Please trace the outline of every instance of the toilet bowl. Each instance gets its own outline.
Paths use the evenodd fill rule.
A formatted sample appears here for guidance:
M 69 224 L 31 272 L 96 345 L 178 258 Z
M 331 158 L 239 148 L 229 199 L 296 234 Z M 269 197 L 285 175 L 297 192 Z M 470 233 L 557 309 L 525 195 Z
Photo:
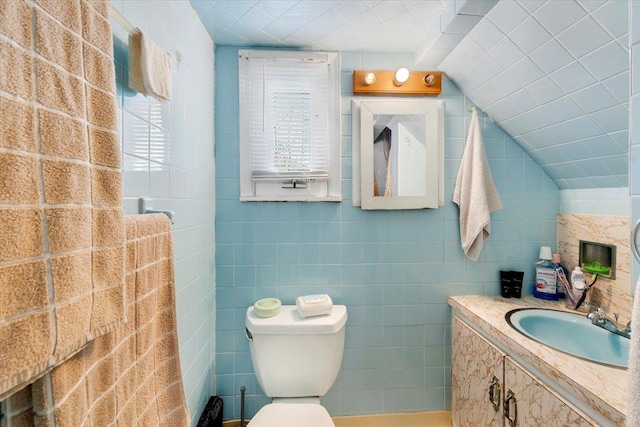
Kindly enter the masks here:
M 255 315 L 253 307 L 249 307 L 245 318 L 246 334 L 250 342 L 250 351 L 253 365 L 258 383 L 266 395 L 272 398 L 272 402 L 259 410 L 249 423 L 249 427 L 333 427 L 334 424 L 328 412 L 320 403 L 320 397 L 327 393 L 333 384 L 339 372 L 343 355 L 347 314 L 346 305 L 335 305 L 331 314 L 303 319 L 298 314 L 296 307 L 284 305 L 278 315 L 267 318 L 261 318 Z
M 251 427 L 334 427 L 334 424 L 327 410 L 319 402 L 315 403 L 279 403 L 275 400 L 274 403 L 269 404 L 260 409 L 256 415 L 251 420 L 247 426 Z

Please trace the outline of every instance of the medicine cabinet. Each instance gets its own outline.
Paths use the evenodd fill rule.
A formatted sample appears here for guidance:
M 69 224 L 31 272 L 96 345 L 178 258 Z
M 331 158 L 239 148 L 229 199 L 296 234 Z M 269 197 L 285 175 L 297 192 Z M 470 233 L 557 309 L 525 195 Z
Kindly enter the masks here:
M 353 204 L 367 210 L 378 209 L 382 210 L 438 208 L 444 204 L 444 100 L 405 100 L 376 98 L 376 100 L 352 100 L 353 172 Z

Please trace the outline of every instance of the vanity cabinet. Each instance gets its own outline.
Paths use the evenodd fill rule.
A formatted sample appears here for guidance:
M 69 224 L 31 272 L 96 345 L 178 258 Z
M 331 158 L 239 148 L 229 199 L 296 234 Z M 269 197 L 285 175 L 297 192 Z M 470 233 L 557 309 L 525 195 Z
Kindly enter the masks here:
M 503 426 L 507 427 L 524 426 L 592 426 L 596 425 L 578 412 L 575 408 L 546 386 L 506 354 L 473 330 L 455 315 L 452 319 L 452 360 L 451 364 L 452 398 L 451 418 L 453 427 L 482 426 Z
M 503 427 L 502 387 L 503 383 L 503 361 L 505 354 L 461 322 L 457 317 L 452 317 L 452 324 L 451 394 L 452 393 L 451 407 L 452 426 L 456 427 L 473 426 Z

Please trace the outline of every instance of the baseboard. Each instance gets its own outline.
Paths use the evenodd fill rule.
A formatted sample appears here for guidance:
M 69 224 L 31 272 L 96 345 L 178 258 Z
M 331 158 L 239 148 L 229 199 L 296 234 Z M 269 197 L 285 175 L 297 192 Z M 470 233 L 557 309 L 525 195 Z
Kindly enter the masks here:
M 451 419 L 449 411 L 431 411 L 427 412 L 407 413 L 380 414 L 355 416 L 341 416 L 332 418 L 336 427 L 387 427 L 392 426 L 415 427 L 429 426 L 432 427 L 447 427 L 451 426 Z
M 398 426 L 411 427 L 416 426 L 447 427 L 451 425 L 450 411 L 430 411 L 428 412 L 406 413 L 382 414 L 332 417 L 336 427 L 381 427 Z M 223 427 L 240 427 L 240 420 L 230 420 L 223 423 Z M 248 424 L 249 420 L 245 420 L 245 425 Z

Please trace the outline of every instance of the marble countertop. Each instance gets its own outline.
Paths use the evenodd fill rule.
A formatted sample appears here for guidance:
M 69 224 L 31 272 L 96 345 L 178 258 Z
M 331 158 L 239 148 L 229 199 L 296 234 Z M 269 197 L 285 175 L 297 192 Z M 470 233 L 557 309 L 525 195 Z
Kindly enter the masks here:
M 455 314 L 460 315 L 473 326 L 491 339 L 534 373 L 554 381 L 560 390 L 566 390 L 575 396 L 559 392 L 571 402 L 573 397 L 585 402 L 594 413 L 589 415 L 593 416 L 598 414 L 616 425 L 624 425 L 627 403 L 627 386 L 628 370 L 610 367 L 581 359 L 561 352 L 546 346 L 524 336 L 509 326 L 504 317 L 509 310 L 526 307 L 538 307 L 569 311 L 564 306 L 564 301 L 547 301 L 529 297 L 507 299 L 497 296 L 467 295 L 469 296 L 452 296 L 447 299 Z

